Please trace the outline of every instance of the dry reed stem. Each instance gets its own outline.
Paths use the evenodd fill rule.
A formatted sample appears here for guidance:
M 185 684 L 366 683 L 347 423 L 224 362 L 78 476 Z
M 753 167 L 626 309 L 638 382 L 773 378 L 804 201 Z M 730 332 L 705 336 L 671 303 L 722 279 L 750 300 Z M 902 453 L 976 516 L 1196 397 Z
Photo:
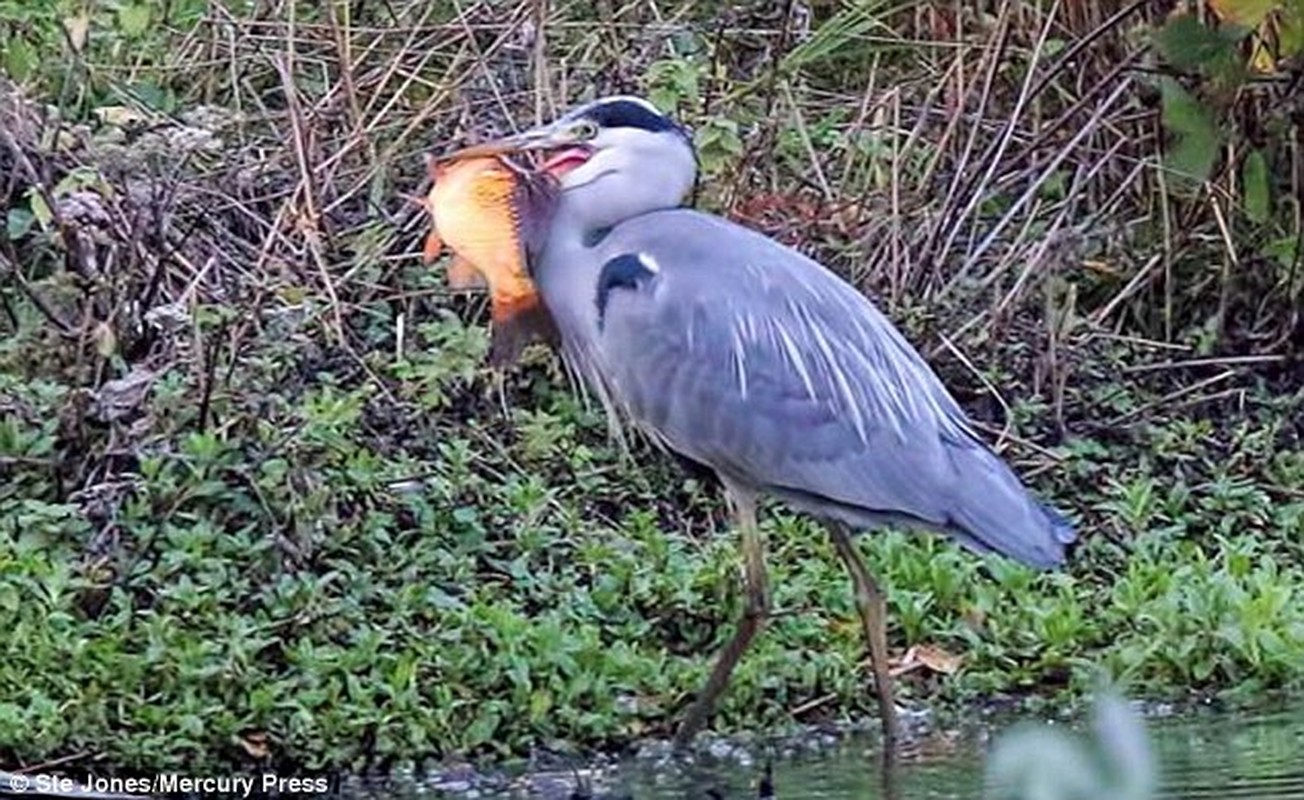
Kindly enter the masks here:
M 987 3 L 990 21 L 956 6 L 921 3 L 848 40 L 841 53 L 863 52 L 862 71 L 831 74 L 817 62 L 783 75 L 776 64 L 798 44 L 787 2 L 780 18 L 699 18 L 700 4 L 621 2 L 597 23 L 578 18 L 578 5 L 531 0 L 502 4 L 460 0 L 448 16 L 434 3 L 406 2 L 388 8 L 386 17 L 355 17 L 356 6 L 261 5 L 241 16 L 219 2 L 195 30 L 178 32 L 176 53 L 157 72 L 161 82 L 183 73 L 195 94 L 233 110 L 222 159 L 198 158 L 172 175 L 130 178 L 154 183 L 169 210 L 154 221 L 166 248 L 146 240 L 126 206 L 109 208 L 114 246 L 85 253 L 50 192 L 65 166 L 22 164 L 40 155 L 30 144 L 0 139 L 33 190 L 47 201 L 68 244 L 67 269 L 95 277 L 94 265 L 109 257 L 121 278 L 116 288 L 75 313 L 43 300 L 35 304 L 63 336 L 85 336 L 84 320 L 123 322 L 163 305 L 246 304 L 251 311 L 231 335 L 253 335 L 261 317 L 295 304 L 285 298 L 304 286 L 327 335 L 366 374 L 365 344 L 349 320 L 369 303 L 390 302 L 410 326 L 440 293 L 403 284 L 402 269 L 413 264 L 425 217 L 398 198 L 424 181 L 418 153 L 473 134 L 467 129 L 490 117 L 512 126 L 551 115 L 602 82 L 636 79 L 651 59 L 668 56 L 670 35 L 696 35 L 709 65 L 699 106 L 684 108 L 690 124 L 717 115 L 753 122 L 758 146 L 727 170 L 728 185 L 703 180 L 708 208 L 727 208 L 760 186 L 781 197 L 817 196 L 834 223 L 807 237 L 806 249 L 898 306 L 930 302 L 929 336 L 969 352 L 1031 316 L 1045 316 L 1035 340 L 1047 387 L 1064 387 L 1076 360 L 1066 350 L 1121 335 L 1171 344 L 1200 312 L 1200 279 L 1186 262 L 1208 241 L 1220 241 L 1229 254 L 1216 282 L 1221 315 L 1231 316 L 1236 282 L 1256 266 L 1237 252 L 1235 211 L 1222 187 L 1197 202 L 1170 200 L 1156 155 L 1162 143 L 1153 107 L 1139 106 L 1143 53 L 1127 41 L 1125 27 L 1144 18 L 1143 2 L 1133 2 L 1109 16 L 1073 3 Z M 750 79 L 727 77 L 756 40 L 767 44 L 776 58 Z M 1285 347 L 1300 311 L 1277 305 L 1282 330 L 1264 346 Z M 1075 289 L 1070 310 L 1047 286 L 1052 273 Z M 789 163 L 777 151 L 781 132 L 793 133 L 798 156 Z M 1151 295 L 1163 298 L 1158 327 L 1145 325 Z M 1080 270 L 1086 250 L 1116 274 Z M 1284 282 L 1284 296 L 1299 295 L 1299 261 Z M 0 271 L 18 274 L 16 252 L 0 252 Z M 928 25 L 953 11 L 944 40 Z M 42 297 L 39 284 L 18 282 L 25 295 Z M 1048 56 L 1052 37 L 1064 46 Z

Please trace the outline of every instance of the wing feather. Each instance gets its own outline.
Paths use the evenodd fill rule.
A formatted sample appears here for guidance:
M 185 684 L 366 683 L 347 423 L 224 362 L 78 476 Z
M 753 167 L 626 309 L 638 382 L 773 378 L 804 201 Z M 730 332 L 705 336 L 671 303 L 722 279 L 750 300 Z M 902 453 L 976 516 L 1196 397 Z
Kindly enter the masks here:
M 996 550 L 1042 567 L 1060 562 L 1073 530 L 1030 496 L 1010 469 L 974 433 L 964 413 L 919 354 L 862 294 L 811 260 L 747 229 L 692 211 L 649 214 L 618 227 L 603 245 L 614 255 L 621 251 L 645 253 L 661 264 L 657 276 L 636 290 L 615 292 L 608 300 L 604 329 L 597 344 L 604 381 L 629 415 L 675 450 L 734 479 L 777 494 L 806 509 L 862 525 L 898 518 L 950 532 L 975 549 Z

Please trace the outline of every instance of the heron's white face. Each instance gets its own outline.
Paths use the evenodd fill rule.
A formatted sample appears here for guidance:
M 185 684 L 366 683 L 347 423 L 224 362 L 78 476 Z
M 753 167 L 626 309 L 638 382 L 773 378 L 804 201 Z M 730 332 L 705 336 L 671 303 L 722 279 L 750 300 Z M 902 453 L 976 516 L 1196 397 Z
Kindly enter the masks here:
M 562 191 L 561 208 L 567 223 L 583 232 L 606 229 L 640 214 L 679 206 L 689 194 L 696 176 L 696 161 L 689 133 L 645 100 L 627 95 L 601 99 L 573 109 L 553 123 L 505 138 L 468 147 L 444 157 L 448 160 L 526 152 L 544 152 L 544 168 L 558 178 Z
M 668 169 L 681 177 L 686 175 L 690 185 L 695 173 L 696 167 L 691 149 L 681 134 L 674 132 L 651 132 L 636 128 L 598 129 L 587 139 L 553 154 L 547 159 L 545 168 L 559 179 L 563 190 L 575 190 L 606 178 L 648 171 L 651 167 L 660 172 Z
M 563 192 L 563 202 L 571 216 L 589 229 L 607 228 L 636 215 L 681 205 L 692 188 L 696 175 L 696 160 L 687 133 L 646 102 L 636 98 L 609 98 L 574 110 L 548 128 L 553 141 L 566 143 L 550 152 L 544 168 L 558 178 Z

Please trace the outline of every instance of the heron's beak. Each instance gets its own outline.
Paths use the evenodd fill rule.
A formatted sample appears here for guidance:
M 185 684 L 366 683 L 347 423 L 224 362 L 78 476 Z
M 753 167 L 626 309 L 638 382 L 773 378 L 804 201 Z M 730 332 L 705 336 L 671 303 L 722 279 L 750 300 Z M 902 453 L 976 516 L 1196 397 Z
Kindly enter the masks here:
M 557 178 L 585 163 L 593 154 L 593 149 L 579 140 L 571 128 L 555 124 L 540 127 L 518 134 L 466 147 L 436 159 L 439 163 L 478 157 L 491 157 L 536 152 L 545 154 L 539 168 Z
M 514 135 L 469 146 L 440 157 L 438 161 L 452 161 L 478 157 L 504 155 L 543 150 L 550 150 L 568 147 L 574 144 L 574 139 L 567 130 L 550 125 L 537 128 Z

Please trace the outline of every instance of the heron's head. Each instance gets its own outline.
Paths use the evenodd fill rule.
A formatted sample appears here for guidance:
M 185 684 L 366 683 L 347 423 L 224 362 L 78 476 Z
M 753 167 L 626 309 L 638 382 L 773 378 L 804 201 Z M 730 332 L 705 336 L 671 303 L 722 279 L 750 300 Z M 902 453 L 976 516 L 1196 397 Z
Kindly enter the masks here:
M 576 107 L 552 123 L 499 140 L 483 143 L 452 154 L 449 158 L 534 151 L 544 153 L 543 168 L 558 178 L 563 192 L 563 203 L 587 228 L 605 228 L 639 214 L 680 205 L 691 190 L 696 174 L 696 161 L 689 132 L 645 100 L 630 95 L 604 98 Z

